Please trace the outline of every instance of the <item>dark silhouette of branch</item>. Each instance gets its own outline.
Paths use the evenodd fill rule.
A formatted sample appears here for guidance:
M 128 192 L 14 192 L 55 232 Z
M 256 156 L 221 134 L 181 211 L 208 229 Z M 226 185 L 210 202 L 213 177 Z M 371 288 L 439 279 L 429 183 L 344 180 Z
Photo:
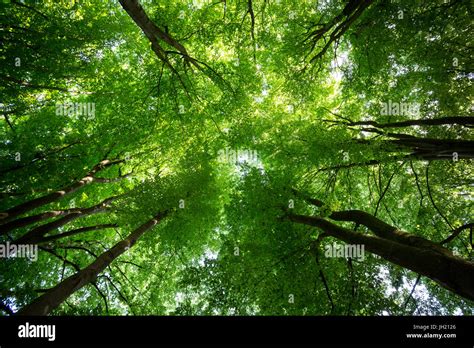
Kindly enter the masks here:
M 109 312 L 109 308 L 107 300 L 107 298 L 103 293 L 98 286 L 97 282 L 91 282 L 91 283 L 97 291 L 102 298 L 104 302 L 105 306 L 106 314 L 110 313 Z
M 376 207 L 374 214 L 374 216 L 376 216 L 381 202 L 388 190 L 390 186 L 392 180 L 397 172 L 404 166 L 405 162 L 403 162 L 392 174 L 390 177 L 384 190 L 381 194 L 377 202 Z M 379 172 L 380 174 L 380 170 L 379 168 Z
M 77 271 L 80 271 L 80 267 L 76 264 L 72 262 L 66 258 L 58 254 L 52 249 L 40 246 L 39 245 L 39 249 L 49 253 L 54 256 L 61 260 L 65 264 L 67 264 L 72 267 Z
M 439 243 L 442 245 L 448 243 L 458 236 L 463 230 L 470 229 L 471 233 L 471 237 L 472 235 L 472 230 L 474 226 L 474 223 L 470 223 L 463 225 L 455 229 L 454 230 L 451 235 Z M 471 246 L 472 244 L 472 238 L 471 240 Z
M 322 281 L 325 288 L 326 294 L 328 298 L 329 302 L 331 306 L 331 314 L 334 313 L 335 306 L 331 295 L 331 292 L 328 285 L 327 279 L 325 276 L 320 263 L 319 258 L 319 245 L 321 240 L 327 236 L 324 232 L 318 236 L 318 238 L 315 242 L 311 244 L 310 248 L 310 252 L 312 253 L 315 258 L 316 263 L 318 267 L 318 269 L 319 275 Z
M 12 309 L 5 303 L 3 299 L 0 298 L 0 309 L 4 311 L 5 312 L 10 315 L 14 315 L 14 313 Z
M 72 230 L 51 236 L 45 237 L 39 242 L 41 243 L 45 243 L 70 236 L 76 235 L 85 232 L 110 228 L 118 227 L 118 225 L 116 224 L 99 224 L 101 225 L 88 226 Z
M 426 178 L 426 183 L 428 195 L 431 202 L 433 206 L 438 213 L 443 219 L 446 223 L 451 229 L 452 230 L 454 230 L 453 226 L 451 224 L 448 220 L 435 203 L 431 193 L 431 189 L 429 183 L 429 166 L 431 162 L 426 166 L 425 174 Z
M 403 312 L 405 312 L 408 304 L 410 300 L 412 297 L 413 293 L 421 278 L 421 274 L 420 276 L 419 274 L 412 289 L 404 304 L 403 308 Z

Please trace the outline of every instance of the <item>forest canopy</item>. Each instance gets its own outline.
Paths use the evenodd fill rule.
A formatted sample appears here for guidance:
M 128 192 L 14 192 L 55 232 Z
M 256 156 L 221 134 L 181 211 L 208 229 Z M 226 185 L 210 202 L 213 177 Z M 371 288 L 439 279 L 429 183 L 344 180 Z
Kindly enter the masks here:
M 474 126 L 472 90 L 472 2 L 460 0 L 348 0 L 119 0 L 8 1 L 0 4 L 0 315 L 474 315 L 473 190 Z

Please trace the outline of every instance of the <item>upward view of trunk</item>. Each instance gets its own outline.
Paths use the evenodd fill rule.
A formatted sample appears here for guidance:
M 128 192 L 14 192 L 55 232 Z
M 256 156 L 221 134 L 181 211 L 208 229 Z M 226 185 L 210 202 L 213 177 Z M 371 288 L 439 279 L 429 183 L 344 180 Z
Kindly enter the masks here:
M 342 12 L 326 23 L 323 24 L 319 23 L 314 27 L 310 29 L 308 35 L 304 41 L 310 41 L 310 54 L 312 53 L 318 42 L 324 41 L 324 45 L 320 51 L 311 58 L 310 62 L 313 63 L 318 59 L 320 59 L 326 53 L 333 43 L 339 40 L 351 26 L 373 2 L 373 0 L 349 0 L 342 11 Z
M 93 262 L 88 266 L 75 274 L 67 278 L 54 287 L 46 292 L 35 300 L 30 304 L 24 307 L 15 314 L 20 315 L 46 315 L 56 308 L 75 292 L 96 279 L 98 275 L 118 257 L 134 245 L 141 236 L 148 230 L 154 226 L 162 219 L 166 216 L 166 212 L 158 214 L 132 232 L 124 239 L 120 241 L 107 251 L 102 254 Z
M 174 75 L 179 81 L 188 96 L 190 97 L 189 90 L 187 85 L 181 74 L 170 61 L 169 54 L 180 56 L 185 64 L 190 67 L 193 66 L 203 73 L 221 88 L 233 91 L 232 86 L 214 69 L 206 63 L 191 56 L 185 47 L 170 34 L 165 30 L 162 29 L 150 19 L 138 0 L 119 0 L 121 6 L 145 35 L 151 44 L 151 48 L 155 54 Z M 167 49 L 161 45 L 168 45 L 172 50 Z
M 401 133 L 384 133 L 371 129 L 370 131 L 386 136 L 393 139 L 382 140 L 382 143 L 387 145 L 385 150 L 391 152 L 409 152 L 408 154 L 396 157 L 409 159 L 430 160 L 453 160 L 454 155 L 459 159 L 467 159 L 474 158 L 474 141 L 469 140 L 449 139 L 423 138 Z M 357 143 L 370 145 L 375 144 L 374 140 L 358 139 L 354 139 Z
M 467 140 L 435 139 L 429 138 L 405 137 L 400 136 L 396 138 L 398 139 L 388 140 L 392 143 L 412 151 L 410 156 L 418 159 L 427 160 L 453 160 L 453 158 L 460 159 L 469 159 L 474 158 L 474 141 Z
M 3 235 L 18 228 L 24 227 L 41 221 L 56 217 L 63 216 L 76 212 L 80 211 L 80 208 L 71 208 L 73 209 L 59 210 L 51 211 L 42 213 L 35 215 L 16 219 L 0 226 L 0 235 Z
M 81 217 L 88 216 L 94 214 L 100 213 L 106 211 L 109 204 L 119 197 L 111 197 L 96 205 L 88 208 L 80 209 L 69 214 L 60 219 L 51 222 L 37 227 L 33 229 L 21 237 L 14 241 L 14 243 L 19 244 L 36 244 L 42 241 L 44 237 L 47 233 L 65 225 L 70 222 Z
M 474 127 L 474 117 L 470 116 L 448 116 L 446 117 L 442 117 L 431 119 L 420 119 L 383 123 L 379 123 L 375 121 L 367 121 L 345 122 L 346 125 L 351 126 L 371 126 L 382 129 L 385 128 L 400 128 L 414 126 L 422 126 L 445 125 L 460 125 L 468 127 Z
M 397 154 L 384 159 L 373 159 L 362 162 L 356 162 L 344 164 L 340 164 L 319 169 L 319 171 L 323 171 L 343 169 L 376 165 L 383 163 L 408 160 L 437 161 L 443 160 L 446 161 L 455 161 L 465 159 L 474 159 L 474 141 L 469 140 L 421 138 L 399 134 L 392 133 L 388 135 L 397 139 L 382 140 L 389 147 L 384 150 L 390 152 L 394 152 Z M 365 144 L 371 144 L 372 140 L 358 139 L 355 142 Z M 397 145 L 394 150 L 393 145 Z
M 289 214 L 288 217 L 291 221 L 321 228 L 326 234 L 349 244 L 363 244 L 366 250 L 392 263 L 408 269 L 431 279 L 443 287 L 467 299 L 474 300 L 474 263 L 465 260 L 456 256 L 449 250 L 426 239 L 398 230 L 382 221 L 367 213 L 357 211 L 335 212 L 328 217 L 343 221 L 352 221 L 363 224 L 373 232 L 375 236 L 358 233 L 339 226 L 320 217 Z
M 425 138 L 402 133 L 386 132 L 386 130 L 394 128 L 402 128 L 414 126 L 438 126 L 442 125 L 455 126 L 455 125 L 470 128 L 474 127 L 474 117 L 468 116 L 457 116 L 441 117 L 433 119 L 418 119 L 395 122 L 381 123 L 374 121 L 352 121 L 346 117 L 338 116 L 346 121 L 342 121 L 324 120 L 329 123 L 343 125 L 349 127 L 362 126 L 361 131 L 370 132 L 389 138 L 381 141 L 384 145 L 384 151 L 398 153 L 384 160 L 374 159 L 363 162 L 342 164 L 324 168 L 320 171 L 334 170 L 355 167 L 376 165 L 381 163 L 405 160 L 411 160 L 434 161 L 442 160 L 455 161 L 463 159 L 474 159 L 474 141 L 461 139 L 449 139 Z M 356 143 L 363 144 L 372 145 L 377 142 L 372 139 L 363 139 L 357 138 L 353 139 Z
M 167 53 L 159 43 L 160 40 L 165 43 L 175 48 L 179 54 L 180 54 L 184 57 L 186 61 L 190 62 L 199 68 L 195 60 L 190 57 L 185 47 L 167 33 L 161 29 L 152 21 L 151 21 L 138 0 L 120 0 L 120 3 L 124 9 L 146 36 L 151 43 L 153 50 L 160 60 L 161 59 L 170 68 L 174 71 L 174 69 L 169 62 L 167 57 Z
M 113 161 L 105 160 L 99 163 L 85 176 L 83 178 L 69 186 L 41 197 L 36 198 L 11 208 L 0 214 L 0 224 L 4 224 L 23 214 L 47 204 L 55 201 L 67 195 L 70 195 L 86 185 L 90 184 L 97 179 L 93 176 L 101 170 L 114 164 L 124 162 L 121 160 Z

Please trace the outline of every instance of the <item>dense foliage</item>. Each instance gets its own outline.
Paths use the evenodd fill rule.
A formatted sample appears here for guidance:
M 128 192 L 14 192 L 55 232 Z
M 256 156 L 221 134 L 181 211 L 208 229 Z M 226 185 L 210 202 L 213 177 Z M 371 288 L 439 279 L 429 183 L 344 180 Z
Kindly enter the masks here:
M 46 293 L 71 276 L 77 274 L 147 221 L 153 221 L 133 247 L 127 247 L 47 313 L 83 315 L 167 314 L 178 315 L 347 315 L 474 314 L 474 274 L 472 229 L 474 144 L 472 140 L 472 2 L 460 0 L 400 1 L 229 0 L 117 1 L 88 0 L 27 2 L 13 1 L 0 4 L 0 193 L 0 241 L 39 246 L 37 261 L 18 257 L 0 258 L 0 298 L 2 315 L 12 314 Z M 367 220 L 341 218 L 337 213 L 358 210 L 393 227 L 389 234 L 405 231 L 411 234 L 407 255 L 397 251 L 405 242 L 394 240 L 395 256 L 370 250 L 370 242 L 382 242 L 381 230 L 374 230 Z M 326 222 L 337 225 L 352 236 L 368 236 L 364 257 L 327 257 L 326 249 L 346 244 Z M 440 281 L 426 260 L 416 258 L 429 248 L 442 257 L 439 269 L 450 279 Z M 469 270 L 458 279 L 457 264 Z

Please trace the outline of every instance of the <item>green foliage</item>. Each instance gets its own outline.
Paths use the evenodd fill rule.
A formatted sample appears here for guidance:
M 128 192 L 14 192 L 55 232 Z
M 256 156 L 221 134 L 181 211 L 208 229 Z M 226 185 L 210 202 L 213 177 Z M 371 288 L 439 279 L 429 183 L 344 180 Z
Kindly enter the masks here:
M 76 183 L 104 159 L 123 161 L 98 172 L 95 177 L 119 181 L 90 183 L 73 193 L 30 211 L 24 217 L 56 210 L 90 207 L 112 196 L 120 196 L 105 212 L 77 218 L 48 235 L 101 224 L 117 225 L 41 244 L 37 262 L 18 258 L 0 259 L 0 300 L 15 311 L 87 264 L 160 211 L 170 214 L 145 234 L 133 248 L 113 262 L 93 283 L 75 293 L 53 313 L 60 315 L 163 315 L 294 315 L 473 314 L 473 304 L 422 276 L 410 302 L 408 298 L 418 275 L 366 252 L 364 260 L 324 257 L 324 249 L 335 243 L 344 244 L 334 238 L 318 239 L 322 231 L 288 221 L 289 213 L 329 218 L 334 211 L 357 209 L 373 214 L 395 227 L 438 243 L 448 237 L 456 227 L 472 222 L 472 157 L 451 160 L 450 146 L 440 161 L 413 154 L 417 149 L 394 141 L 398 136 L 425 139 L 472 140 L 472 129 L 456 124 L 383 128 L 350 123 L 369 121 L 380 123 L 470 115 L 472 82 L 470 3 L 462 1 L 385 1 L 372 4 L 322 56 L 310 64 L 308 33 L 330 22 L 346 8 L 342 1 L 252 1 L 252 14 L 246 1 L 142 1 L 143 8 L 155 24 L 185 47 L 191 57 L 203 63 L 200 70 L 175 53 L 167 54 L 175 73 L 152 51 L 148 39 L 117 2 L 89 0 L 77 2 L 45 2 L 40 5 L 0 4 L 0 112 L 3 124 L 0 130 L 0 212 Z M 468 229 L 445 245 L 465 259 L 473 261 Z M 383 105 L 390 102 L 420 106 L 418 115 L 381 113 Z M 94 104 L 94 114 L 59 114 L 57 106 L 71 103 Z M 2 242 L 15 240 L 35 227 L 57 220 L 51 217 L 0 236 Z M 243 156 L 218 158 L 225 151 L 257 153 L 256 160 Z M 369 229 L 345 221 L 338 225 L 369 235 Z M 325 202 L 320 208 L 309 203 L 302 195 Z M 323 49 L 324 41 L 315 42 L 312 56 Z M 161 42 L 167 52 L 175 49 L 166 42 Z

